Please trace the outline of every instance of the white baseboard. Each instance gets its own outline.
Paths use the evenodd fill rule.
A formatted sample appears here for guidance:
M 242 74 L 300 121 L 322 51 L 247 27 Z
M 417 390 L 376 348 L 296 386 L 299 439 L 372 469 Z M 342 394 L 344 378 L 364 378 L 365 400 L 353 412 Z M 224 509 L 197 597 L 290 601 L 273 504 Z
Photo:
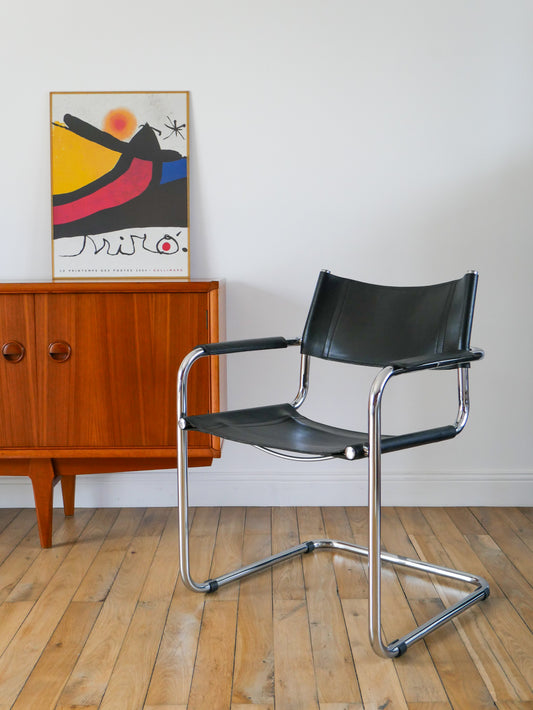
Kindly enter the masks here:
M 297 472 L 232 473 L 191 469 L 190 477 L 190 504 L 196 506 L 267 506 L 366 505 L 367 490 L 366 475 L 362 472 L 351 473 Z M 480 471 L 470 472 L 445 472 L 428 474 L 399 472 L 383 473 L 382 496 L 384 505 L 415 506 L 533 506 L 533 472 L 516 472 L 508 473 Z M 76 507 L 158 507 L 177 504 L 176 477 L 173 471 L 142 472 L 77 476 Z M 0 477 L 0 507 L 33 507 L 34 503 L 30 479 L 23 477 Z M 61 493 L 59 485 L 54 492 L 54 505 L 61 508 Z

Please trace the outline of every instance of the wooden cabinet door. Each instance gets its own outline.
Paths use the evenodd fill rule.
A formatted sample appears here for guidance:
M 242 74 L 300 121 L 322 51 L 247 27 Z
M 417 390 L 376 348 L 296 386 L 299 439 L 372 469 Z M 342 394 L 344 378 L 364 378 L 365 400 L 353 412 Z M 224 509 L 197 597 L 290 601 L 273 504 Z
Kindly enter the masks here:
M 150 372 L 145 381 L 146 417 L 147 434 L 149 441 L 176 447 L 176 409 L 177 371 L 183 357 L 196 346 L 209 341 L 209 305 L 207 293 L 162 293 L 152 295 L 145 305 L 151 310 L 148 320 L 150 331 L 147 335 L 150 347 Z M 191 414 L 211 411 L 211 363 L 208 358 L 204 358 L 194 365 L 189 379 L 188 394 L 189 410 Z M 190 436 L 190 446 L 209 446 L 210 435 L 195 433 Z
M 37 413 L 38 409 L 37 398 L 36 361 L 34 335 L 34 300 L 32 295 L 3 294 L 0 298 L 0 439 L 0 448 L 33 446 L 37 445 Z
M 133 293 L 125 292 L 91 293 L 74 293 L 40 294 L 36 296 L 37 348 L 42 354 L 38 361 L 38 377 L 42 395 L 42 417 L 40 423 L 40 444 L 47 447 L 125 448 L 174 446 L 176 439 L 176 372 L 182 357 L 197 344 L 207 340 L 207 295 L 203 293 Z M 209 376 L 207 363 L 194 374 L 191 383 L 192 409 L 209 408 Z

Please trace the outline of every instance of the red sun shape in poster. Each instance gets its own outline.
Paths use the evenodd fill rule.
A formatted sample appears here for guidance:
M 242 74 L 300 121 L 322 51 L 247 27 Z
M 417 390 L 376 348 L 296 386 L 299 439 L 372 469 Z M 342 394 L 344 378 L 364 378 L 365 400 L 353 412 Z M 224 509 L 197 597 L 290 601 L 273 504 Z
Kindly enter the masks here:
M 123 140 L 130 138 L 137 128 L 137 121 L 134 115 L 128 109 L 122 108 L 116 108 L 108 112 L 105 117 L 103 124 L 103 130 L 117 138 Z

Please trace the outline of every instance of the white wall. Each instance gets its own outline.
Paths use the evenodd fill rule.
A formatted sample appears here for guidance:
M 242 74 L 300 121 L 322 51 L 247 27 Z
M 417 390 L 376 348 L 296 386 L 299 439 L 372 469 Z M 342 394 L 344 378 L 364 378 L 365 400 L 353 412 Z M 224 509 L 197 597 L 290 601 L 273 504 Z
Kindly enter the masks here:
M 50 278 L 48 91 L 149 90 L 191 90 L 191 274 L 227 279 L 227 337 L 299 334 L 319 268 L 357 278 L 402 285 L 454 279 L 473 267 L 481 272 L 473 344 L 486 348 L 487 359 L 472 369 L 472 421 L 458 440 L 385 458 L 385 502 L 533 504 L 532 402 L 531 357 L 533 133 L 533 4 L 527 0 L 380 0 L 155 0 L 148 2 L 114 0 L 49 4 L 33 0 L 2 5 L 1 81 L 3 108 L 0 118 L 2 140 L 0 280 Z M 193 472 L 193 502 L 202 503 L 243 503 L 363 502 L 365 464 L 328 463 L 302 468 L 227 443 L 222 459 L 211 468 Z M 237 356 L 229 362 L 230 406 L 284 399 L 295 394 L 297 357 L 285 354 Z M 163 503 L 175 496 L 172 473 L 80 477 L 79 504 L 130 504 Z M 446 373 L 395 383 L 386 401 L 385 423 L 420 422 L 438 394 L 446 395 L 435 419 L 446 422 L 455 416 L 454 378 Z M 340 404 L 341 380 L 321 363 L 314 371 L 316 389 L 309 411 L 329 414 L 334 421 L 353 415 L 354 424 L 361 420 L 368 381 L 355 375 L 347 404 Z M 0 479 L 2 505 L 32 504 L 28 480 Z M 340 395 L 331 405 L 326 399 L 326 376 Z M 292 373 L 277 380 L 283 359 L 291 363 Z M 329 481 L 319 494 L 311 484 Z

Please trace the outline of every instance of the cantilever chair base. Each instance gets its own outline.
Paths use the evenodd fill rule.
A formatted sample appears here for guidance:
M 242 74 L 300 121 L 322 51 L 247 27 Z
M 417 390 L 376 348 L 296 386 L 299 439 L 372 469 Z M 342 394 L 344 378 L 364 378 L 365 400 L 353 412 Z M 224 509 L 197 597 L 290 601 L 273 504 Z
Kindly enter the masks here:
M 470 364 L 484 355 L 482 351 L 470 348 L 469 342 L 477 279 L 477 273 L 469 272 L 459 281 L 415 289 L 378 287 L 344 279 L 321 272 L 302 338 L 290 340 L 279 337 L 211 344 L 199 346 L 184 358 L 178 372 L 178 492 L 181 576 L 185 586 L 196 592 L 214 592 L 220 587 L 299 555 L 321 550 L 330 550 L 359 555 L 368 558 L 369 636 L 373 650 L 383 658 L 399 657 L 414 643 L 473 605 L 489 596 L 489 585 L 483 577 L 382 551 L 381 544 L 381 455 L 385 453 L 453 438 L 463 430 L 469 413 L 469 386 L 468 375 Z M 187 438 L 189 430 L 203 431 L 249 445 L 285 459 L 316 461 L 337 457 L 348 461 L 366 458 L 368 463 L 369 549 L 348 542 L 326 539 L 308 541 L 218 577 L 198 583 L 191 577 L 189 553 Z M 293 403 L 214 414 L 188 416 L 187 411 L 187 379 L 191 366 L 201 357 L 301 345 L 300 387 Z M 381 406 L 383 393 L 388 382 L 399 374 L 428 370 L 457 370 L 459 409 L 455 424 L 396 436 L 386 436 L 381 434 Z M 383 638 L 381 626 L 381 562 L 454 580 L 475 587 L 470 594 L 402 637 L 388 644 Z M 364 433 L 336 428 L 305 418 L 297 411 L 307 395 L 310 357 L 381 367 L 373 381 L 368 398 L 368 431 Z
M 410 646 L 478 602 L 487 598 L 490 593 L 489 584 L 484 578 L 465 572 L 436 565 L 422 561 L 381 551 L 377 563 L 380 568 L 381 561 L 408 568 L 412 570 L 432 574 L 474 586 L 474 590 L 458 602 L 444 610 L 402 637 L 389 644 L 383 642 L 381 636 L 381 613 L 379 609 L 377 616 L 370 611 L 370 620 L 369 633 L 374 650 L 378 655 L 388 658 L 397 657 L 405 653 Z M 296 556 L 322 550 L 339 551 L 369 558 L 369 549 L 351 543 L 330 539 L 320 539 L 307 541 L 278 553 L 214 578 L 197 583 L 191 578 L 188 552 L 189 544 L 188 505 L 188 475 L 186 470 L 181 470 L 179 478 L 179 504 L 180 560 L 181 573 L 184 584 L 192 591 L 207 593 L 214 592 L 223 586 L 269 568 Z M 379 591 L 371 585 L 369 602 L 371 609 L 380 607 Z

